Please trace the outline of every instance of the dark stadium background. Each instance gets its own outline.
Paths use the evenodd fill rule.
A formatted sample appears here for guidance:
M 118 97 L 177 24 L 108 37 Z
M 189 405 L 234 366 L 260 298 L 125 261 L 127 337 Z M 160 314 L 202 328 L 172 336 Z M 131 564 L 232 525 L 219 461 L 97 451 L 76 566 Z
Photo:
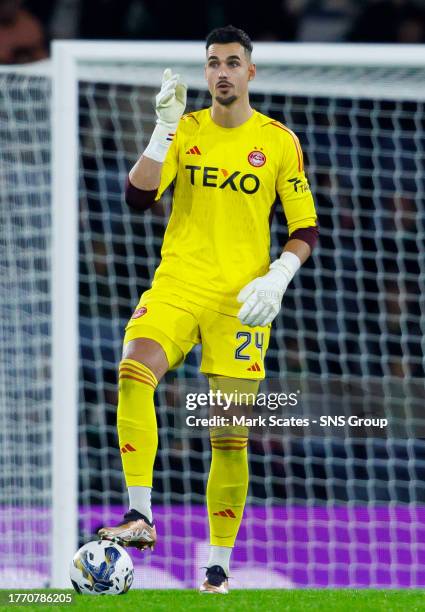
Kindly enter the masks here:
M 150 40 L 163 39 L 202 40 L 208 31 L 215 27 L 231 23 L 246 30 L 255 41 L 293 41 L 417 43 L 425 43 L 425 8 L 422 0 L 263 0 L 255 11 L 255 5 L 250 7 L 239 0 L 216 0 L 212 2 L 185 0 L 184 5 L 177 2 L 162 3 L 152 0 L 26 0 L 22 5 L 42 22 L 47 41 L 60 38 Z M 0 0 L 0 6 L 17 2 L 17 0 Z

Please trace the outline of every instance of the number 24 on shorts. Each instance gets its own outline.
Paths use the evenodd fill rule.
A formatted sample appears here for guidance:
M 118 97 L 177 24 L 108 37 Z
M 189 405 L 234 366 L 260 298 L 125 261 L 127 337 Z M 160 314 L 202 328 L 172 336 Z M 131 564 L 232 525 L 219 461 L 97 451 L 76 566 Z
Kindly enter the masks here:
M 243 353 L 252 342 L 254 340 L 256 348 L 260 349 L 261 358 L 263 358 L 264 334 L 263 332 L 255 332 L 255 333 L 243 331 L 236 332 L 236 341 L 242 341 L 239 346 L 235 350 L 235 359 L 245 360 L 249 360 L 252 358 L 248 355 Z

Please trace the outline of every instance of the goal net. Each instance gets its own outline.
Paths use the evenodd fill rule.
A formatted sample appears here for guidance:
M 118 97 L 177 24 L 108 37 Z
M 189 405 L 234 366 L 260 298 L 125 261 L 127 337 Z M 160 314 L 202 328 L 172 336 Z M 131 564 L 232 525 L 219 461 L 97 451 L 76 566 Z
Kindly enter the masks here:
M 297 392 L 301 401 L 279 416 L 309 418 L 309 427 L 283 427 L 253 434 L 250 444 L 250 486 L 245 514 L 232 559 L 233 587 L 424 587 L 421 544 L 425 535 L 425 451 L 422 406 L 424 390 L 424 149 L 425 54 L 375 48 L 342 46 L 333 47 L 257 45 L 257 77 L 251 86 L 252 106 L 295 130 L 304 149 L 307 173 L 317 205 L 321 230 L 320 245 L 288 289 L 280 315 L 275 321 L 266 363 L 268 379 L 262 390 Z M 97 528 L 120 519 L 128 504 L 116 434 L 117 373 L 124 328 L 143 290 L 148 288 L 158 261 L 170 207 L 170 194 L 145 214 L 131 212 L 122 199 L 127 172 L 147 143 L 154 124 L 153 100 L 165 66 L 181 72 L 189 84 L 187 111 L 209 106 L 203 75 L 201 45 L 118 45 L 61 43 L 63 54 L 69 50 L 70 72 L 57 66 L 43 77 L 0 68 L 1 283 L 0 448 L 0 521 L 4 535 L 0 548 L 0 587 L 19 586 L 64 585 L 72 548 L 92 538 Z M 205 491 L 210 459 L 209 438 L 184 428 L 184 389 L 206 385 L 198 370 L 200 351 L 196 347 L 180 370 L 168 373 L 156 392 L 160 442 L 155 468 L 153 501 L 159 541 L 154 553 L 134 554 L 137 588 L 192 588 L 200 582 L 208 549 Z M 66 486 L 73 462 L 55 477 L 56 458 L 65 456 L 69 418 L 78 429 L 78 491 Z M 66 499 L 72 505 L 79 536 L 57 551 L 59 509 Z M 78 216 L 78 226 L 65 228 L 75 242 L 74 249 L 51 247 L 57 226 L 70 203 Z M 51 91 L 59 79 L 74 81 L 75 104 L 68 109 L 52 102 Z M 69 284 L 61 280 L 62 296 L 56 301 L 57 252 L 62 260 L 71 258 L 78 274 Z M 288 236 L 279 205 L 272 226 L 272 258 L 277 256 Z M 74 406 L 60 392 L 59 360 L 64 375 L 78 366 Z M 75 324 L 79 363 L 71 363 L 74 352 L 62 343 L 62 353 L 54 350 L 67 327 Z M 58 320 L 60 301 L 78 304 L 78 320 Z M 73 535 L 74 525 L 61 525 Z
M 2 534 L 0 546 L 0 589 L 24 586 L 40 586 L 47 582 L 50 571 L 50 552 L 51 460 L 51 301 L 51 262 L 50 253 L 51 231 L 50 164 L 50 114 L 51 84 L 48 78 L 34 74 L 16 73 L 0 67 L 0 376 L 0 530 Z

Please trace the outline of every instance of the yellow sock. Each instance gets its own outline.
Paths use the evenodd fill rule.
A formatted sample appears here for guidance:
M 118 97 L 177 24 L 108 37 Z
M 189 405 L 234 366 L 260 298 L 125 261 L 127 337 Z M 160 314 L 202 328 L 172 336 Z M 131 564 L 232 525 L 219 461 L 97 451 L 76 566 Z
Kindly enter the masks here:
M 248 474 L 247 437 L 231 431 L 232 428 L 225 428 L 219 434 L 216 430 L 211 437 L 212 457 L 207 489 L 207 502 L 210 531 L 210 544 L 216 546 L 233 547 L 240 525 L 246 500 L 248 488 Z
M 155 376 L 149 368 L 143 364 L 130 359 L 123 359 L 120 364 L 119 371 L 119 396 L 117 420 L 118 432 L 123 468 L 127 486 L 143 486 L 152 487 L 153 469 L 158 443 L 157 425 L 154 402 L 154 392 L 158 382 Z
M 207 503 L 210 531 L 210 542 L 211 546 L 228 547 L 233 547 L 235 542 L 242 518 L 248 490 L 249 481 L 247 447 L 249 431 L 246 426 L 210 427 L 210 432 L 212 451 L 212 457 L 207 489 Z M 258 391 L 259 381 L 219 376 L 209 376 L 210 389 L 214 392 L 220 391 L 229 394 L 236 392 L 239 394 L 239 402 L 244 402 L 243 412 L 249 414 Z

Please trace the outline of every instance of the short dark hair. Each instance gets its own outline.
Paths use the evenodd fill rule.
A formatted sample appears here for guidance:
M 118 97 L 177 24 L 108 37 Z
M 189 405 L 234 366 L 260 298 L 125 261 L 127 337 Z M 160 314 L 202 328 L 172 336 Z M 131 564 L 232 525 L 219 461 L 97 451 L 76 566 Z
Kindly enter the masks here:
M 231 25 L 227 25 L 227 26 L 214 29 L 208 35 L 206 39 L 206 49 L 208 50 L 209 46 L 214 43 L 225 44 L 235 42 L 240 43 L 242 47 L 244 47 L 246 53 L 250 58 L 253 48 L 252 41 L 246 32 Z

